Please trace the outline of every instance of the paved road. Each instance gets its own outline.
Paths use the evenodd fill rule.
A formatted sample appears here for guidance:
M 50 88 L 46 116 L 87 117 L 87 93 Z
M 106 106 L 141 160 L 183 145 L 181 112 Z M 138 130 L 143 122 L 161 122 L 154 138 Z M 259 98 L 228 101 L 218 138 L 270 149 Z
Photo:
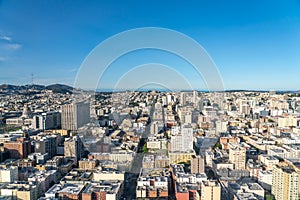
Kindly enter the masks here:
M 150 122 L 146 127 L 144 132 L 142 133 L 142 137 L 138 146 L 138 149 L 132 165 L 131 171 L 127 172 L 126 171 L 125 178 L 124 197 L 127 199 L 125 200 L 132 200 L 136 198 L 136 187 L 137 179 L 139 175 L 140 171 L 142 167 L 142 158 L 143 160 L 142 148 L 146 142 L 147 139 L 150 134 L 150 130 L 151 124 Z M 150 110 L 150 119 L 152 119 L 154 110 L 154 104 L 153 104 Z

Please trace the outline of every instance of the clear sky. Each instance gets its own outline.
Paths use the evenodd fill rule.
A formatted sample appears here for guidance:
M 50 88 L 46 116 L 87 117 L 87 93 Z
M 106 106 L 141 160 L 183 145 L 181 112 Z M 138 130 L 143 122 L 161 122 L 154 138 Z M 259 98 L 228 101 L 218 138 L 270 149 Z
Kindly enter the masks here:
M 185 34 L 194 39 L 205 48 L 216 64 L 223 80 L 226 89 L 257 89 L 300 90 L 300 0 L 234 0 L 163 1 L 159 0 L 145 1 L 129 1 L 121 0 L 117 1 L 109 0 L 105 1 L 41 0 L 0 0 L 0 83 L 21 84 L 31 83 L 31 73 L 34 73 L 34 83 L 41 84 L 64 83 L 72 85 L 79 67 L 90 51 L 107 38 L 120 32 L 135 28 L 146 27 L 160 27 L 172 29 Z M 192 82 L 198 80 L 183 66 L 187 64 L 172 55 L 153 50 L 148 50 L 129 54 L 121 58 L 111 66 L 103 80 L 104 87 L 110 87 L 108 83 L 121 66 L 126 66 L 128 70 L 144 63 L 161 63 L 175 68 Z

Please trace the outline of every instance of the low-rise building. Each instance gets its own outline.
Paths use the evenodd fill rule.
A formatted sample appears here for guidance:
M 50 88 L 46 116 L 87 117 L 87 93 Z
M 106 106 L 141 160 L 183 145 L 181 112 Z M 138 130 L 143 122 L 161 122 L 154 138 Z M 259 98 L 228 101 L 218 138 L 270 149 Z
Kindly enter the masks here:
M 81 200 L 82 198 L 82 194 L 84 189 L 84 185 L 80 184 L 73 184 L 67 183 L 65 184 L 56 184 L 51 187 L 45 194 L 45 197 L 48 198 L 68 199 L 77 200 Z
M 11 199 L 26 200 L 37 200 L 39 196 L 38 195 L 38 187 L 35 185 L 31 185 L 28 183 L 20 182 L 22 183 L 17 182 L 16 183 L 12 183 L 4 185 L 0 188 L 0 195 L 3 197 L 10 197 Z
M 91 170 L 95 169 L 98 163 L 99 162 L 95 159 L 83 159 L 79 161 L 78 164 L 79 165 L 79 169 L 84 170 Z

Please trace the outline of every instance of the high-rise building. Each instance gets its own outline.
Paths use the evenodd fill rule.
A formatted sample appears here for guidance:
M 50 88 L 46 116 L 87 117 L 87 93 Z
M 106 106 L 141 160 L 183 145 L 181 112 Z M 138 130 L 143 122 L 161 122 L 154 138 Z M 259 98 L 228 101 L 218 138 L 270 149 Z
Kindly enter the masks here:
M 82 156 L 84 151 L 84 147 L 82 142 L 80 138 L 81 137 L 75 136 L 68 139 L 64 142 L 64 156 L 67 158 L 74 158 L 76 163 L 78 161 L 82 158 Z
M 151 125 L 150 129 L 150 133 L 156 135 L 158 134 L 159 130 L 159 123 L 156 121 L 154 121 Z
M 233 143 L 229 143 L 229 161 L 234 164 L 234 169 L 241 170 L 245 169 L 246 159 L 246 149 L 240 145 L 238 144 Z
M 300 188 L 299 186 L 300 174 L 299 170 L 294 168 L 294 166 L 291 166 L 286 163 L 278 163 L 280 164 L 274 166 L 273 168 L 272 189 L 271 188 L 272 193 L 275 197 L 276 200 L 299 200 L 300 196 Z
M 250 114 L 250 106 L 247 104 L 241 104 L 240 107 L 240 113 L 248 115 Z
M 61 127 L 61 113 L 59 112 L 48 112 L 46 113 L 42 113 L 42 115 L 37 115 L 33 117 L 33 121 L 32 125 L 34 129 L 45 130 L 52 129 L 56 129 Z
M 226 121 L 217 121 L 215 122 L 216 126 L 216 131 L 218 134 L 222 133 L 227 132 L 228 128 L 227 125 L 228 127 L 228 122 Z
M 204 158 L 200 156 L 192 156 L 191 161 L 191 173 L 195 174 L 198 173 L 204 173 L 205 169 L 204 160 Z
M 220 184 L 216 181 L 210 180 L 212 181 L 202 181 L 201 194 L 201 200 L 220 200 L 221 198 L 221 189 Z
M 62 129 L 69 130 L 76 130 L 81 127 L 83 126 L 90 121 L 90 105 L 89 103 L 79 102 L 75 102 L 70 104 L 64 105 L 62 107 Z
M 46 154 L 46 153 L 48 154 L 47 158 L 49 159 L 56 155 L 57 153 L 57 147 L 56 142 L 57 144 L 56 137 L 54 136 L 48 136 L 44 137 L 39 140 L 35 141 L 35 152 L 37 153 Z
M 170 94 L 168 94 L 167 97 L 167 104 L 172 104 L 170 103 L 174 102 L 174 96 Z
M 173 127 L 171 131 L 171 151 L 188 151 L 193 150 L 193 128 L 189 126 L 186 126 L 182 127 Z
M 180 95 L 180 104 L 183 106 L 185 106 L 187 101 L 186 98 L 186 93 L 185 92 L 181 92 Z
M 194 107 L 198 105 L 198 93 L 195 89 L 193 92 L 193 101 Z

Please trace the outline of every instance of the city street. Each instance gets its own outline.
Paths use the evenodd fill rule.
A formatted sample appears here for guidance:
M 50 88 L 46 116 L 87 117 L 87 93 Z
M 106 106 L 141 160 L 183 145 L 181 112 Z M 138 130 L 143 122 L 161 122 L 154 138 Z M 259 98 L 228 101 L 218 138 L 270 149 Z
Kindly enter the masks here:
M 132 163 L 132 166 L 130 171 L 128 172 L 126 172 L 125 178 L 124 197 L 128 200 L 132 200 L 136 198 L 136 185 L 137 179 L 139 175 L 140 171 L 142 167 L 142 161 L 143 157 L 142 148 L 147 141 L 148 136 L 150 135 L 150 131 L 151 123 L 149 123 L 142 134 L 140 142 L 138 146 L 136 155 Z M 153 104 L 150 111 L 150 115 L 149 116 L 151 120 L 153 115 L 154 109 L 154 105 Z

